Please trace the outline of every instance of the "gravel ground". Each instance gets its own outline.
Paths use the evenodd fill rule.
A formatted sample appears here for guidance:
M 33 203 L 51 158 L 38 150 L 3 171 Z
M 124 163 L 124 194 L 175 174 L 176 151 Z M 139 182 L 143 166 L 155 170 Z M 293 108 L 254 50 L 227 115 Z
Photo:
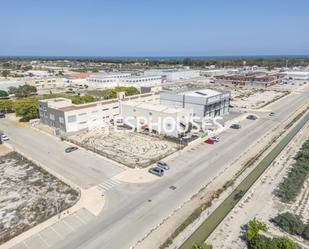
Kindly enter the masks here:
M 20 155 L 16 152 L 12 152 L 0 157 L 0 244 L 12 238 L 42 222 L 62 211 L 70 207 L 76 203 L 79 197 L 79 193 L 73 189 Z
M 274 191 L 286 175 L 290 167 L 294 161 L 293 157 L 300 148 L 303 142 L 309 138 L 309 124 L 301 130 L 301 131 L 282 152 L 270 167 L 243 198 L 239 203 L 217 228 L 208 239 L 207 242 L 213 245 L 214 248 L 237 249 L 247 248 L 245 243 L 241 238 L 243 232 L 241 227 L 246 224 L 255 217 L 265 222 L 269 228 L 269 234 L 279 236 L 285 235 L 291 237 L 290 235 L 282 232 L 269 221 L 271 218 L 275 217 L 278 213 L 282 213 L 287 211 L 302 215 L 304 222 L 309 218 L 308 199 L 309 199 L 308 180 L 306 183 L 302 191 L 295 202 L 291 205 L 280 202 L 274 195 Z M 309 245 L 309 243 L 304 241 L 299 237 L 292 237 L 295 241 L 303 245 Z
M 113 131 L 109 132 L 104 132 L 104 130 L 94 130 L 92 131 L 84 131 L 67 137 L 68 140 L 79 145 L 120 163 L 133 168 L 138 167 L 145 167 L 171 154 L 179 149 L 179 145 L 176 143 L 156 136 L 143 134 L 135 132 L 123 132 L 125 131 L 117 132 Z

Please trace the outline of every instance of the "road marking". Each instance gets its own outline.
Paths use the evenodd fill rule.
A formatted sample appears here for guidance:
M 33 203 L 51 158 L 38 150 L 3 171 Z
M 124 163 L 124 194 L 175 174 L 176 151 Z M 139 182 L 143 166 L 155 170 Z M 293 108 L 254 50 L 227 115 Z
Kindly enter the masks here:
M 102 183 L 97 186 L 99 190 L 101 190 L 102 192 L 109 191 L 107 190 L 111 189 L 120 183 L 119 181 L 111 179 L 107 179 L 106 181 Z
M 72 232 L 76 230 L 68 223 L 64 220 L 63 219 L 63 223 L 69 228 L 70 228 L 70 229 Z
M 53 230 L 51 231 L 54 231 L 59 238 L 63 239 L 63 235 L 62 237 L 52 226 L 49 227 Z
M 26 244 L 25 240 L 23 243 L 27 249 L 32 249 Z
M 83 224 L 87 224 L 87 222 L 82 219 L 77 213 L 74 213 L 74 216 Z
M 52 246 L 43 238 L 43 237 L 39 232 L 38 235 L 39 237 L 42 241 L 48 248 Z

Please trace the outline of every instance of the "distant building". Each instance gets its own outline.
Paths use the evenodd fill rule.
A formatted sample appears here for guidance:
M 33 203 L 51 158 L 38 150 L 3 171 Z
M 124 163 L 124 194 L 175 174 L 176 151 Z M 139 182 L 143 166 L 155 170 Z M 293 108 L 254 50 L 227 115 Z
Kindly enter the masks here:
M 309 80 L 309 71 L 286 71 L 281 74 L 285 76 L 289 79 L 298 80 Z
M 133 86 L 139 88 L 143 86 L 153 86 L 162 84 L 162 80 L 161 76 L 154 76 L 150 75 L 146 76 L 142 75 L 143 76 L 132 76 L 131 73 L 110 73 L 108 74 L 100 74 L 94 75 L 88 78 L 87 79 L 87 83 L 89 87 L 96 88 L 113 88 L 117 86 Z
M 213 77 L 215 78 L 217 83 L 226 84 L 240 85 L 245 86 L 245 85 L 254 86 L 259 86 L 266 87 L 274 85 L 282 82 L 282 78 L 283 78 L 280 74 L 274 73 L 269 74 L 262 72 L 255 72 L 251 71 L 249 72 L 245 71 L 245 72 L 237 74 L 232 74 L 218 75 Z
M 183 91 L 161 92 L 160 95 L 160 103 L 164 105 L 176 107 L 180 107 L 193 110 L 193 116 L 201 120 L 205 118 L 213 118 L 219 116 L 223 116 L 229 112 L 230 92 L 221 92 L 208 89 L 202 89 L 200 90 Z
M 146 76 L 151 75 L 153 76 L 154 75 L 162 76 L 162 79 L 168 81 L 175 81 L 180 80 L 191 79 L 195 78 L 200 77 L 200 71 L 196 70 L 184 69 L 166 69 L 164 70 L 150 70 L 144 71 L 144 75 Z
M 120 114 L 120 102 L 123 101 L 135 100 L 142 101 L 159 101 L 159 95 L 155 93 L 148 93 L 127 97 L 122 97 L 119 93 L 119 99 L 114 99 L 78 105 L 72 103 L 71 99 L 62 98 L 58 98 L 42 100 L 39 101 L 39 107 L 40 121 L 44 124 L 48 125 L 63 132 L 74 132 L 85 129 L 91 129 L 99 127 Z
M 43 77 L 48 77 L 52 75 L 52 74 L 47 71 L 39 70 L 29 70 L 23 74 L 26 76 L 30 76 Z
M 3 90 L 8 91 L 9 87 L 18 87 L 25 84 L 23 81 L 17 80 L 0 80 L 0 90 Z
M 24 78 L 25 84 L 29 85 L 34 86 L 38 89 L 48 89 L 63 88 L 65 85 L 64 79 L 63 78 L 45 77 L 33 77 L 29 78 Z
M 177 138 L 185 135 L 189 128 L 190 127 L 189 122 L 191 120 L 193 113 L 192 109 L 185 109 L 180 107 L 176 107 L 164 106 L 164 105 L 145 102 L 127 101 L 129 102 L 121 102 L 121 116 L 123 119 L 124 124 L 128 125 L 139 131 L 147 130 L 152 131 L 168 136 Z

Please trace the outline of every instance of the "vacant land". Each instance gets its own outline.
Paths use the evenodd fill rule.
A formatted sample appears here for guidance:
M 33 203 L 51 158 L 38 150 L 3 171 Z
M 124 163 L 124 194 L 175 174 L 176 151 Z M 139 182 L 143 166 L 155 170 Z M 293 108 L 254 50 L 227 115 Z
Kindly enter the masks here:
M 224 248 L 231 249 L 246 248 L 245 240 L 242 240 L 243 232 L 242 228 L 250 220 L 256 217 L 266 223 L 269 228 L 267 233 L 271 236 L 277 236 L 288 235 L 287 233 L 283 233 L 275 225 L 270 222 L 270 219 L 274 218 L 277 214 L 286 212 L 288 211 L 301 216 L 304 223 L 309 219 L 308 192 L 308 180 L 305 184 L 301 192 L 298 196 L 295 202 L 286 204 L 280 201 L 275 195 L 275 191 L 286 175 L 295 161 L 295 156 L 305 140 L 309 138 L 309 124 L 307 124 L 297 135 L 291 142 L 280 154 L 270 167 L 238 204 L 230 213 L 207 240 L 210 243 L 216 248 Z M 293 237 L 294 240 L 303 246 L 309 246 L 308 242 L 304 242 L 300 237 L 297 238 Z
M 0 244 L 12 238 L 64 210 L 70 207 L 76 203 L 79 197 L 79 193 L 19 154 L 14 151 L 0 157 Z
M 260 89 L 256 90 L 252 89 L 236 89 L 238 90 L 233 90 L 231 91 L 232 97 L 231 103 L 234 107 L 241 108 L 258 109 L 282 97 L 288 93 L 286 92 L 270 90 L 264 90 Z
M 165 157 L 179 149 L 179 145 L 175 142 L 169 141 L 154 135 L 148 135 L 135 132 L 129 132 L 125 130 L 122 130 L 118 132 L 113 131 L 107 132 L 103 130 L 94 130 L 92 131 L 86 131 L 66 137 L 68 140 L 90 150 L 130 167 L 146 167 L 158 160 Z

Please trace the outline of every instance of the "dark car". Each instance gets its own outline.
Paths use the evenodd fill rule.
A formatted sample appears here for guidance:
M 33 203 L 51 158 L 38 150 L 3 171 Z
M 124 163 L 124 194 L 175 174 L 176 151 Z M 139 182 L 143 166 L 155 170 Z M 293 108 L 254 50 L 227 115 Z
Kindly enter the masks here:
M 270 112 L 269 115 L 270 116 L 274 116 L 276 114 L 274 112 Z
M 239 129 L 242 127 L 238 124 L 232 124 L 230 127 L 230 128 L 235 129 Z
M 254 115 L 248 115 L 247 118 L 249 120 L 256 120 L 258 118 Z
M 67 148 L 66 147 L 65 152 L 68 153 L 72 152 L 79 149 L 77 148 L 79 147 L 72 146 Z
M 149 169 L 148 172 L 155 175 L 162 177 L 164 174 L 164 170 L 162 168 L 158 167 L 153 167 Z
M 4 113 L 0 113 L 0 118 L 5 118 L 5 114 Z
M 170 168 L 167 163 L 166 163 L 163 161 L 158 161 L 157 163 L 157 167 L 162 168 L 164 170 L 169 170 Z

